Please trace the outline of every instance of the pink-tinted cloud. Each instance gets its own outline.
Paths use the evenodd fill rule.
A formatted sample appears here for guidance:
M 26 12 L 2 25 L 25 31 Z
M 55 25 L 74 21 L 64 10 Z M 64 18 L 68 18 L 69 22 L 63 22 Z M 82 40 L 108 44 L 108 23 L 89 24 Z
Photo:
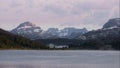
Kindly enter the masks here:
M 84 0 L 0 0 L 0 28 L 8 29 L 12 29 L 19 24 L 25 21 L 30 21 L 45 29 L 51 27 L 56 27 L 60 28 L 67 27 L 76 27 L 80 28 L 87 27 L 89 29 L 96 29 L 101 28 L 101 27 L 108 19 L 112 18 L 119 17 L 119 0 Z M 94 26 L 95 25 L 97 26 Z

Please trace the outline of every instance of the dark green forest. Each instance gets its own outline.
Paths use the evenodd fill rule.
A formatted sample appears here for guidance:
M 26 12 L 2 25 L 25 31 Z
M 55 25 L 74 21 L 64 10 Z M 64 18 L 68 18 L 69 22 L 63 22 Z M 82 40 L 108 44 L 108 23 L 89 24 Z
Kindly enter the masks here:
M 15 35 L 9 32 L 5 31 L 1 29 L 0 30 L 0 49 L 49 49 L 46 45 L 50 44 L 51 43 L 57 45 L 68 45 L 69 47 L 69 49 L 73 49 L 86 50 L 120 50 L 120 35 L 118 35 L 110 34 L 104 37 L 105 36 L 99 36 L 96 38 L 90 38 L 85 40 L 77 39 L 68 39 L 64 38 L 50 39 L 46 39 L 30 40 L 29 39 L 16 35 Z
M 40 41 L 44 43 L 46 45 L 50 44 L 51 43 L 57 45 L 68 45 L 69 47 L 69 49 L 73 49 L 86 50 L 120 50 L 120 35 L 119 37 L 117 36 L 112 37 L 114 36 L 106 36 L 108 37 L 103 37 L 96 39 L 89 39 L 85 40 L 75 39 L 66 39 L 62 38 L 56 39 L 40 39 L 35 41 Z
M 14 35 L 12 33 L 5 31 L 1 29 L 0 30 L 0 49 L 47 49 L 47 47 L 40 42 L 38 42 L 24 38 L 20 36 Z

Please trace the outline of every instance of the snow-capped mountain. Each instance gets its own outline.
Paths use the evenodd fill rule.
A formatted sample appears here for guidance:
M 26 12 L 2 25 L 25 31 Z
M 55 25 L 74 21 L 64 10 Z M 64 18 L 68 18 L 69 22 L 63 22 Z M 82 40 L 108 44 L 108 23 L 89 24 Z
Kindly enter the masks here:
M 41 36 L 43 39 L 50 38 L 48 39 L 61 38 L 67 38 L 71 39 L 76 37 L 77 36 L 81 35 L 87 32 L 87 29 L 86 28 L 80 29 L 73 28 L 67 27 L 69 28 L 65 28 L 60 30 L 57 28 L 50 28 L 47 30 L 42 33 L 44 34 L 41 34 Z
M 106 23 L 105 23 L 102 29 L 99 29 L 94 31 L 90 31 L 87 33 L 83 35 L 85 37 L 89 39 L 94 39 L 104 37 L 102 38 L 106 38 L 108 36 L 113 36 L 111 37 L 118 36 L 120 35 L 120 18 L 113 18 L 115 19 L 111 19 Z M 81 37 L 81 36 L 80 35 L 80 37 Z
M 105 25 L 104 23 L 103 29 L 111 29 L 116 28 L 120 28 L 120 18 L 113 18 L 115 19 L 110 19 Z
M 58 35 L 59 33 L 59 29 L 57 28 L 50 28 L 46 31 L 45 32 L 45 33 L 50 34 L 54 36 Z
M 68 38 L 75 38 L 77 36 L 85 33 L 88 32 L 86 28 L 81 29 L 73 28 L 67 27 L 69 28 L 64 28 L 64 29 L 59 31 L 60 33 L 59 32 L 59 37 Z
M 111 19 L 106 23 L 104 24 L 103 28 L 98 30 L 93 31 L 89 31 L 89 33 L 86 28 L 80 29 L 70 27 L 59 30 L 58 28 L 49 28 L 49 29 L 45 31 L 46 30 L 43 30 L 39 27 L 34 24 L 33 24 L 30 22 L 25 22 L 21 24 L 16 28 L 11 31 L 12 33 L 23 36 L 24 37 L 26 37 L 30 39 L 35 39 L 33 40 L 38 39 L 48 39 L 63 38 L 71 39 L 80 38 L 84 39 L 89 38 L 97 38 L 102 36 L 106 37 L 108 35 L 113 34 L 111 35 L 115 34 L 118 35 L 120 30 L 120 18 L 113 18 L 115 19 Z M 85 36 L 82 36 L 83 35 Z
M 47 39 L 62 38 L 69 38 L 70 39 L 75 38 L 75 37 L 85 33 L 88 32 L 86 28 L 81 29 L 71 28 L 70 27 L 62 29 L 62 30 L 57 29 L 59 28 L 49 28 L 49 29 L 45 31 L 43 30 L 39 27 L 34 24 L 33 24 L 30 22 L 25 22 L 21 24 L 16 28 L 11 31 L 12 33 L 23 36 L 24 37 L 26 37 L 30 39 Z
M 42 32 L 41 34 L 41 38 L 44 39 L 51 39 L 58 38 L 59 30 L 58 28 L 50 28 L 47 30 Z
M 25 22 L 21 24 L 16 28 L 11 31 L 12 33 L 23 36 L 24 37 L 30 38 L 31 39 L 35 39 L 39 38 L 40 33 L 41 35 L 42 29 L 41 28 L 30 22 Z

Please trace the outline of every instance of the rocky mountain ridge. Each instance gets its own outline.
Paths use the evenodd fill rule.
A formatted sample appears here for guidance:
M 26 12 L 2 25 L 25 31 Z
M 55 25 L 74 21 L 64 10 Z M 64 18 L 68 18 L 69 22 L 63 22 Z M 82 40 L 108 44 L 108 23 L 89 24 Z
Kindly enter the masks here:
M 60 30 L 57 28 L 49 28 L 49 29 L 45 31 L 43 30 L 39 27 L 34 24 L 33 24 L 30 22 L 25 22 L 21 24 L 17 27 L 11 31 L 12 33 L 23 36 L 23 37 L 27 37 L 27 38 L 35 40 L 33 39 L 47 39 L 62 38 L 69 38 L 70 39 L 75 38 L 75 37 L 85 33 L 88 32 L 86 28 L 80 29 L 75 28 L 71 27 L 65 28 L 61 30 Z

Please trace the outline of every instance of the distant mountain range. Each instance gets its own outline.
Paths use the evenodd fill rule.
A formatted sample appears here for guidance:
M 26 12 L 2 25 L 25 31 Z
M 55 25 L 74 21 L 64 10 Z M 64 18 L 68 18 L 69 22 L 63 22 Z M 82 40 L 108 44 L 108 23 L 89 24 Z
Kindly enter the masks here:
M 60 30 L 57 28 L 49 28 L 49 29 L 45 31 L 41 29 L 41 28 L 30 22 L 25 22 L 21 24 L 10 32 L 14 33 L 12 34 L 20 35 L 29 39 L 35 40 L 38 39 L 53 39 L 60 38 L 75 39 L 79 39 L 77 38 L 82 39 L 93 38 L 97 38 L 101 36 L 107 36 L 109 34 L 119 35 L 120 25 L 120 18 L 113 18 L 115 19 L 110 19 L 108 22 L 103 25 L 103 28 L 93 31 L 89 31 L 85 28 L 82 29 L 72 28 L 71 27 L 65 28 L 61 30 Z
M 9 32 L 2 29 L 0 29 L 0 49 L 32 49 L 44 49 L 48 48 L 44 45 L 47 45 L 51 43 L 57 45 L 68 45 L 70 48 L 75 49 L 87 49 L 104 50 L 120 50 L 120 18 L 113 18 L 115 19 L 111 19 L 106 23 L 104 24 L 102 28 L 97 30 L 89 31 L 85 28 L 81 29 L 73 28 L 67 27 L 69 28 L 65 28 L 61 30 L 60 30 L 57 28 L 50 28 L 47 30 L 46 31 L 41 29 L 41 28 L 30 22 L 25 22 L 21 24 L 17 27 L 11 31 Z
M 73 28 L 67 27 L 69 28 L 65 28 L 61 30 L 60 30 L 57 28 L 49 28 L 49 29 L 45 31 L 41 29 L 41 28 L 30 22 L 25 22 L 21 24 L 10 32 L 14 33 L 12 34 L 21 35 L 22 36 L 33 40 L 38 39 L 48 39 L 63 38 L 67 38 L 72 39 L 78 36 L 88 32 L 89 31 L 85 28 L 81 29 Z
M 60 38 L 56 39 L 40 39 L 35 41 L 41 41 L 46 44 L 52 43 L 58 45 L 69 45 L 70 48 L 81 49 L 89 49 L 104 50 L 120 50 L 120 18 L 113 18 L 115 19 L 110 19 L 108 22 L 103 25 L 103 28 L 97 30 L 89 31 L 80 35 L 78 35 L 72 39 L 65 38 L 61 39 Z

